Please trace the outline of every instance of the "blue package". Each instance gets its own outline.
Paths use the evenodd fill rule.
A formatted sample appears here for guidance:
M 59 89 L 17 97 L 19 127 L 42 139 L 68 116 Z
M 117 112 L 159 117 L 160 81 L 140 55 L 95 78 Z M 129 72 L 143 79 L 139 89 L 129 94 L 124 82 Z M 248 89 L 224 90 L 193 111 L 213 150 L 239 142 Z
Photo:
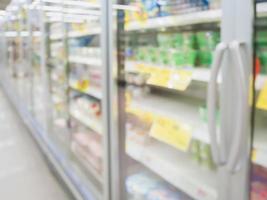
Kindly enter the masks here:
M 79 45 L 82 47 L 89 46 L 92 41 L 94 38 L 94 36 L 87 36 L 79 38 Z

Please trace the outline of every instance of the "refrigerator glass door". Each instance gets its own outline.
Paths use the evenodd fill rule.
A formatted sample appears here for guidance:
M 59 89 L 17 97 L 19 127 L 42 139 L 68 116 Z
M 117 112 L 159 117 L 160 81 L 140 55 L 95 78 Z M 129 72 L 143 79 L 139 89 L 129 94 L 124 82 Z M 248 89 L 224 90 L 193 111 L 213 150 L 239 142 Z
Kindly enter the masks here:
M 254 75 L 255 79 L 254 88 L 254 93 L 253 126 L 253 131 L 252 150 L 251 154 L 252 158 L 251 177 L 250 187 L 251 191 L 251 200 L 260 200 L 267 199 L 267 133 L 267 62 L 266 64 L 267 58 L 267 2 L 263 1 L 258 1 L 254 4 L 256 4 L 257 15 L 255 20 L 254 41 Z
M 108 195 L 105 184 L 108 183 L 107 170 L 106 166 L 108 161 L 106 146 L 104 142 L 107 137 L 104 127 L 104 121 L 106 113 L 103 107 L 103 98 L 104 84 L 102 84 L 104 76 L 104 67 L 101 59 L 102 53 L 101 19 L 102 13 L 102 6 L 101 1 L 85 1 L 87 0 L 76 1 L 62 0 L 60 4 L 51 2 L 44 5 L 46 23 L 45 26 L 45 32 L 49 34 L 46 39 L 47 43 L 46 52 L 48 58 L 47 61 L 48 80 L 50 107 L 49 122 L 49 133 L 52 140 L 68 158 L 68 164 L 73 170 L 79 180 L 91 193 L 94 199 L 100 200 L 107 199 L 106 195 Z M 49 7 L 51 11 L 60 8 L 62 12 L 55 12 L 49 13 Z
M 222 44 L 218 45 L 221 40 L 221 1 L 176 1 L 172 0 L 166 1 L 139 1 L 129 0 L 118 2 L 111 7 L 117 19 L 117 26 L 115 51 L 116 58 L 112 63 L 117 63 L 118 69 L 116 76 L 116 81 L 118 93 L 118 119 L 119 129 L 117 137 L 119 143 L 118 147 L 120 154 L 118 163 L 113 164 L 114 168 L 118 167 L 120 186 L 116 185 L 114 199 L 126 200 L 179 199 L 183 200 L 187 199 L 212 200 L 218 199 L 220 183 L 218 166 L 215 162 L 219 163 L 221 157 L 211 156 L 220 148 L 216 144 L 211 147 L 211 138 L 209 134 L 207 101 L 213 109 L 212 115 L 213 119 L 212 130 L 218 132 L 220 125 L 220 109 L 218 109 L 219 99 L 218 93 L 222 80 L 220 70 L 226 49 L 226 45 Z M 212 98 L 208 100 L 206 95 L 210 84 Z M 217 100 L 213 101 L 217 95 Z

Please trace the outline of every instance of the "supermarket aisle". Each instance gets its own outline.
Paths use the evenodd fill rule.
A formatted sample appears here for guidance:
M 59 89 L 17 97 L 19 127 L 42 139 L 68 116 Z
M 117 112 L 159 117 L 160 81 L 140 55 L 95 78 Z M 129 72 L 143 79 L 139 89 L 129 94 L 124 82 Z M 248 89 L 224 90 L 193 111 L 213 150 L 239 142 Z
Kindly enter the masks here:
M 67 200 L 71 199 L 65 193 L 63 189 L 49 170 L 37 146 L 20 120 L 11 106 L 1 88 L 0 91 L 0 166 L 0 199 L 7 200 Z

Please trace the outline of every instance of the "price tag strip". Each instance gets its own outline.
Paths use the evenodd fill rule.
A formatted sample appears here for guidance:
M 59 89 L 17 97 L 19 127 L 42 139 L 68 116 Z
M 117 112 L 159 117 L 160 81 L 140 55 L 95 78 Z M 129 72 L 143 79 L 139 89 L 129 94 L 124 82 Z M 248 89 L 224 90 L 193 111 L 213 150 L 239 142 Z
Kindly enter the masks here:
M 154 121 L 149 134 L 158 140 L 168 144 L 180 150 L 185 152 L 188 151 L 190 143 L 192 136 L 192 131 L 190 127 L 171 119 L 162 117 L 156 117 Z
M 149 74 L 150 76 L 148 80 L 147 79 L 147 84 L 166 88 L 182 91 L 186 90 L 192 81 L 193 75 L 193 71 L 189 70 L 181 69 L 168 69 L 161 67 L 151 66 L 144 64 L 140 64 L 136 65 L 136 70 L 138 73 L 145 74 Z

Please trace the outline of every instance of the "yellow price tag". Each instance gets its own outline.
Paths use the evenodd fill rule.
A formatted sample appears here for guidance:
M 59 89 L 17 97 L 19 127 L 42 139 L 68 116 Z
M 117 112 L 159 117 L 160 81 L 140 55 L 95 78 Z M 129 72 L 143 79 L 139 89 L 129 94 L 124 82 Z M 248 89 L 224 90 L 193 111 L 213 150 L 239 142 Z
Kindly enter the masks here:
M 144 74 L 142 73 L 146 74 L 150 74 L 154 72 L 155 72 L 156 68 L 154 67 L 143 64 L 139 64 L 137 65 L 136 66 L 136 71 L 139 73 Z
M 260 109 L 267 110 L 267 81 L 266 81 L 260 93 L 258 98 L 256 107 Z
M 144 111 L 140 109 L 132 107 L 131 108 L 130 106 L 126 108 L 126 112 L 129 113 L 130 113 L 137 116 L 141 121 L 148 123 L 152 123 L 154 119 L 154 114 L 146 111 Z
M 151 74 L 147 82 L 147 84 L 163 87 L 168 87 L 168 85 L 170 78 L 171 75 L 170 70 L 164 69 L 160 69 L 162 70 L 157 70 Z
M 254 163 L 255 162 L 257 158 L 257 153 L 256 149 L 254 149 L 252 150 L 251 159 Z
M 168 84 L 168 88 L 169 88 L 182 91 L 186 90 L 187 88 L 190 84 L 192 80 L 192 75 L 193 75 L 192 71 L 184 70 L 174 70 L 172 74 L 171 72 L 171 76 Z
M 176 121 L 171 119 L 161 117 L 157 117 L 154 122 L 151 128 L 150 132 L 150 136 L 151 136 L 158 140 L 166 143 L 184 152 L 188 150 L 192 136 L 192 133 L 191 128 Z
M 167 88 L 172 89 L 183 91 L 187 89 L 190 84 L 192 80 L 192 75 L 193 75 L 192 71 L 185 70 L 181 70 L 161 69 L 155 69 L 155 67 L 153 72 L 152 72 L 150 77 L 147 82 L 148 84 Z
M 87 80 L 82 80 L 77 82 L 75 87 L 77 87 L 75 88 L 81 91 L 86 91 L 89 87 L 89 81 Z

